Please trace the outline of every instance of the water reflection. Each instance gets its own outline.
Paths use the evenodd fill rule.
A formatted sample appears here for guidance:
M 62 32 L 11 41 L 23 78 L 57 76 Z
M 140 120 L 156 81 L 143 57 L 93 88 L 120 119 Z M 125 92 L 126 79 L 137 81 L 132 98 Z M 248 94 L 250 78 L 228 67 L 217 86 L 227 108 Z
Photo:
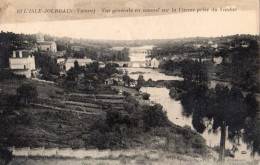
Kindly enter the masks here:
M 158 69 L 144 68 L 125 68 L 128 72 L 130 77 L 133 79 L 137 80 L 139 75 L 143 75 L 145 80 L 147 81 L 147 80 L 151 79 L 155 81 L 160 80 L 183 80 L 183 78 L 176 76 L 169 76 L 162 73 L 160 73 Z
M 173 99 L 169 96 L 169 90 L 166 88 L 145 87 L 144 87 L 140 89 L 142 92 L 146 92 L 151 94 L 150 99 L 151 100 L 157 103 L 159 103 L 163 105 L 164 109 L 167 113 L 167 115 L 170 121 L 180 126 L 184 126 L 186 125 L 190 126 L 192 125 L 191 118 L 187 117 L 182 115 L 182 106 L 180 102 Z
M 189 126 L 193 129 L 191 117 L 186 117 L 182 115 L 182 112 L 183 108 L 180 102 L 173 99 L 169 96 L 169 89 L 168 89 L 164 87 L 159 88 L 153 87 L 145 87 L 141 88 L 141 92 L 146 92 L 150 94 L 150 100 L 161 104 L 164 108 L 170 121 L 180 126 Z M 130 77 L 136 80 L 138 79 L 139 74 L 142 74 L 145 80 L 151 79 L 155 81 L 160 80 L 184 80 L 180 77 L 176 76 L 168 76 L 164 74 L 159 72 L 160 71 L 156 69 L 144 68 L 125 68 L 128 72 Z M 219 130 L 215 133 L 210 132 L 208 128 L 208 131 L 204 131 L 202 135 L 206 140 L 207 145 L 212 147 L 217 146 L 219 146 L 220 139 L 220 135 Z M 242 160 L 251 160 L 252 158 L 250 154 L 252 152 L 248 149 L 246 144 L 241 142 L 241 144 L 238 148 L 238 152 L 235 153 L 235 158 L 238 158 Z M 130 52 L 130 60 L 133 61 L 142 59 L 144 60 L 145 59 L 144 54 L 141 54 L 141 58 L 139 53 L 138 55 Z M 231 85 L 229 83 L 216 81 L 212 80 L 209 85 L 211 89 L 215 87 L 217 83 L 220 83 L 229 86 Z M 232 145 L 227 139 L 226 144 L 226 148 L 232 149 Z M 246 154 L 243 154 L 242 151 L 246 151 Z
M 146 92 L 150 94 L 150 100 L 161 104 L 164 108 L 170 121 L 180 126 L 189 126 L 194 130 L 193 126 L 192 125 L 192 121 L 191 117 L 187 117 L 182 115 L 182 112 L 183 108 L 180 102 L 173 99 L 169 96 L 169 91 L 167 88 L 163 87 L 159 88 L 153 87 L 144 87 L 140 89 L 142 92 Z M 220 136 L 220 130 L 215 133 L 210 132 L 210 129 L 209 129 L 205 131 L 202 135 L 206 140 L 207 145 L 211 147 L 218 146 L 219 146 Z M 244 143 L 240 143 L 242 144 L 238 147 L 240 151 L 235 153 L 235 157 L 241 159 L 246 160 L 251 159 L 250 152 L 247 148 L 247 145 Z M 226 142 L 226 148 L 232 149 L 231 148 L 233 147 L 231 142 L 227 141 Z M 247 153 L 242 155 L 241 151 L 247 151 Z

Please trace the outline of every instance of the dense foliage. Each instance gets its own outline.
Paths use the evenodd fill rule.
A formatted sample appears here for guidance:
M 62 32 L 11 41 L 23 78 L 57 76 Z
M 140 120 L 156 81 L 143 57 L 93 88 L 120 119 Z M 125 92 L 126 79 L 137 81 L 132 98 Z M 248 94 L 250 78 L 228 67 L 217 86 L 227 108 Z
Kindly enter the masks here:
M 56 62 L 56 59 L 54 57 L 47 55 L 43 53 L 34 53 L 36 54 L 35 58 L 36 68 L 40 68 L 40 74 L 42 74 L 42 79 L 48 79 L 48 76 L 49 78 L 51 74 L 54 75 L 59 75 L 59 72 L 60 70 Z
M 19 80 L 20 78 L 20 80 L 25 79 L 25 76 L 23 75 L 17 75 L 10 71 L 11 70 L 5 69 L 0 69 L 0 81 L 7 80 L 13 80 L 11 79 L 15 80 Z
M 117 65 L 110 63 L 106 64 L 104 68 L 100 68 L 98 62 L 94 62 L 89 64 L 85 66 L 79 66 L 77 61 L 75 61 L 74 65 L 71 69 L 67 71 L 67 75 L 63 81 L 63 86 L 67 88 L 65 89 L 76 90 L 82 90 L 86 92 L 98 92 L 97 90 L 103 88 L 105 80 L 110 77 L 114 74 L 118 74 L 119 70 L 117 69 Z
M 207 86 L 194 84 L 187 89 L 181 94 L 180 99 L 184 107 L 184 114 L 188 115 L 192 115 L 192 123 L 194 127 L 198 132 L 203 133 L 207 127 L 212 128 L 214 132 L 219 129 L 221 130 L 221 144 L 220 142 L 221 154 L 220 159 L 223 159 L 224 154 L 226 131 L 227 126 L 228 128 L 228 137 L 236 144 L 239 140 L 242 135 L 248 135 L 244 134 L 242 130 L 246 130 L 249 125 L 254 123 L 253 121 L 257 113 L 257 103 L 253 94 L 248 94 L 245 98 L 242 93 L 239 89 L 234 87 L 230 89 L 226 87 L 221 85 L 217 85 L 214 89 L 208 89 Z M 253 134 L 251 138 L 252 140 L 255 138 Z M 207 124 L 209 121 L 211 124 Z
M 100 120 L 93 124 L 91 128 L 91 134 L 87 142 L 101 149 L 110 148 L 127 148 L 128 146 L 125 140 L 132 136 L 137 136 L 138 134 L 133 135 L 133 132 L 137 132 L 142 133 L 156 127 L 162 127 L 168 125 L 168 121 L 166 115 L 163 111 L 161 105 L 147 106 L 143 107 L 139 105 L 137 101 L 131 95 L 126 97 L 127 102 L 124 105 L 124 110 L 118 111 L 119 110 L 110 109 L 107 111 L 106 120 Z
M 257 79 L 259 67 L 259 63 L 258 59 L 259 55 L 259 47 L 257 41 L 255 40 L 247 39 L 249 40 L 244 40 L 249 43 L 249 46 L 246 48 L 239 47 L 234 49 L 226 53 L 230 56 L 226 57 L 227 58 L 231 59 L 229 63 L 223 63 L 223 67 L 221 71 L 222 73 L 222 77 L 231 79 L 232 84 L 238 86 L 242 89 L 246 91 L 252 92 L 259 91 L 259 83 Z M 234 42 L 242 42 L 238 39 L 233 41 Z M 222 53 L 219 54 L 222 55 Z

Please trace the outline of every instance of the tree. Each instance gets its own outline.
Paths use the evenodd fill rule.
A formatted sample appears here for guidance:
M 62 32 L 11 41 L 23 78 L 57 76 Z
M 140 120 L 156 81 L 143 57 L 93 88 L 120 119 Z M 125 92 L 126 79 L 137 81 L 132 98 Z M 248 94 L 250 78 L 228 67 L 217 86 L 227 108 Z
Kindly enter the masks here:
M 149 100 L 150 96 L 150 94 L 148 93 L 144 93 L 143 92 L 142 97 L 144 100 Z
M 56 59 L 43 53 L 35 53 L 35 59 L 36 67 L 39 68 L 40 68 L 40 72 L 43 76 L 44 79 L 49 80 L 52 74 L 53 75 L 59 75 L 60 70 L 57 64 Z
M 11 70 L 0 69 L 0 81 L 12 79 L 24 79 L 27 78 L 23 75 L 18 75 L 14 74 Z
M 22 84 L 21 86 L 17 88 L 17 92 L 16 92 L 19 99 L 25 103 L 23 104 L 27 104 L 29 103 L 35 99 L 37 98 L 38 94 L 37 90 L 35 86 L 31 84 L 29 84 L 25 83 L 27 84 Z
M 12 160 L 13 157 L 12 154 L 9 150 L 4 147 L 0 146 L 0 164 L 3 165 L 1 164 L 6 165 Z
M 166 114 L 163 110 L 161 105 L 160 104 L 156 104 L 152 106 L 147 106 L 143 107 L 144 109 L 143 114 L 143 118 L 144 124 L 146 129 L 148 129 L 152 127 L 159 127 L 167 125 L 168 121 Z
M 249 42 L 249 47 L 247 48 L 237 47 L 239 48 L 234 49 L 230 56 L 231 56 L 231 64 L 230 68 L 232 83 L 238 86 L 244 90 L 246 91 L 253 92 L 259 90 L 258 72 L 259 68 L 259 59 L 258 61 L 259 55 L 259 48 L 258 44 L 256 40 L 247 40 L 248 44 Z M 240 43 L 242 42 L 240 41 L 236 41 Z
M 76 73 L 79 73 L 80 71 L 80 67 L 78 62 L 77 59 L 74 63 L 74 69 Z
M 223 57 L 223 63 L 216 68 L 218 68 L 217 75 L 218 76 L 222 79 L 229 79 L 233 86 L 234 85 L 235 85 L 239 87 L 244 91 L 251 92 L 259 91 L 259 83 L 258 79 L 259 61 L 258 59 L 259 55 L 259 45 L 256 39 L 252 37 L 242 36 L 238 37 L 236 37 L 229 43 L 231 44 L 233 48 L 231 50 L 225 49 L 220 50 L 218 53 L 219 56 Z M 245 42 L 248 44 L 248 47 L 242 47 L 241 44 Z
M 217 85 L 213 90 L 208 89 L 206 86 L 202 87 L 202 86 L 195 85 L 191 90 L 185 93 L 181 96 L 181 100 L 184 106 L 184 110 L 188 115 L 192 115 L 192 123 L 194 127 L 199 133 L 203 133 L 207 127 L 207 122 L 211 122 L 213 131 L 220 129 L 220 143 L 219 160 L 222 161 L 224 160 L 225 147 L 226 139 L 226 133 L 228 130 L 228 137 L 234 144 L 239 143 L 238 139 L 242 136 L 242 131 L 246 126 L 245 122 L 248 117 L 254 113 L 253 111 L 249 112 L 249 108 L 247 108 L 247 105 L 241 91 L 237 88 L 233 87 L 230 89 L 226 87 L 221 85 Z
M 124 82 L 127 86 L 130 86 L 131 78 L 127 75 L 129 74 L 124 74 L 122 78 Z
M 244 123 L 246 116 L 246 108 L 244 102 L 244 98 L 240 90 L 236 88 L 232 88 L 230 91 L 227 87 L 225 87 L 218 85 L 217 85 L 214 92 L 215 96 L 212 98 L 211 105 L 211 110 L 214 112 L 211 112 L 212 118 L 214 123 L 213 124 L 213 129 L 221 128 L 219 129 L 221 130 L 220 149 L 219 158 L 221 161 L 224 160 L 226 133 L 226 127 L 230 128 L 228 130 L 229 138 L 234 139 L 239 138 Z
M 77 81 L 78 77 L 78 76 L 82 71 L 82 69 L 79 65 L 78 61 L 76 60 L 74 63 L 74 67 L 70 68 L 67 72 L 67 80 L 76 81 Z
M 255 155 L 255 153 L 260 153 L 260 122 L 259 117 L 260 111 L 258 107 L 259 106 L 257 101 L 255 95 L 251 93 L 250 93 L 246 96 L 245 101 L 247 108 L 248 116 L 246 120 L 246 126 L 244 130 L 244 139 L 249 145 L 249 146 L 252 150 L 253 151 L 252 154 Z
M 107 63 L 103 71 L 107 76 L 110 76 L 115 73 L 119 73 L 119 70 L 118 72 L 117 67 L 120 65 L 113 63 Z
M 86 66 L 87 70 L 86 68 L 86 72 L 91 73 L 98 73 L 99 71 L 99 63 L 95 61 L 96 62 L 91 63 Z
M 143 85 L 144 85 L 145 81 L 143 75 L 139 75 L 138 79 L 137 80 L 137 84 L 135 88 L 136 88 L 137 91 L 138 89 L 138 92 Z
M 74 68 L 70 68 L 67 72 L 67 75 L 66 80 L 69 81 L 75 81 L 77 77 L 77 75 L 75 71 L 74 72 Z
M 204 83 L 206 83 L 208 79 L 206 65 L 201 62 L 197 61 L 187 60 L 183 66 L 181 72 L 185 82 L 193 82 L 197 84 Z

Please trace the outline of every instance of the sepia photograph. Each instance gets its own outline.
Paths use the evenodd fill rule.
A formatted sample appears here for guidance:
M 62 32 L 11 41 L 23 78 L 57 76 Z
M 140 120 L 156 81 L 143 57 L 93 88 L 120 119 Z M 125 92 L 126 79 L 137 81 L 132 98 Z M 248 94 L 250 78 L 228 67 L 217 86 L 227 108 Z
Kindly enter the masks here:
M 101 0 L 37 0 L 2 0 L 0 7 L 0 165 L 150 165 L 260 165 L 260 79 L 259 75 L 260 39 L 259 15 L 260 5 L 259 0 L 232 0 L 228 1 L 174 0 L 151 1 L 147 0 L 112 0 L 108 2 Z

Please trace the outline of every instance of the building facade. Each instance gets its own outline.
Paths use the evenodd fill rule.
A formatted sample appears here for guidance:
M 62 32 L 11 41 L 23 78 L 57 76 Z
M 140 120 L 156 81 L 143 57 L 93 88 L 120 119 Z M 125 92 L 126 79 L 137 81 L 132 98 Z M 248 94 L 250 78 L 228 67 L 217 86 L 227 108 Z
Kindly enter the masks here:
M 51 52 L 56 53 L 57 51 L 57 46 L 55 42 L 53 41 L 44 41 L 42 42 L 38 42 L 38 47 L 40 51 L 49 52 Z
M 77 61 L 79 65 L 80 66 L 84 66 L 93 62 L 91 59 L 85 58 L 81 59 L 77 58 L 70 58 L 66 60 L 65 65 L 65 70 L 67 71 L 73 67 L 74 67 L 74 63 Z
M 34 74 L 36 69 L 35 64 L 35 59 L 31 52 L 32 51 L 24 50 L 19 50 L 17 51 L 13 51 L 13 53 L 9 59 L 9 66 L 12 71 L 16 74 L 20 75 L 24 75 L 25 77 L 30 78 L 35 75 Z
M 158 68 L 160 63 L 160 61 L 155 58 L 154 57 L 151 61 L 151 68 Z

